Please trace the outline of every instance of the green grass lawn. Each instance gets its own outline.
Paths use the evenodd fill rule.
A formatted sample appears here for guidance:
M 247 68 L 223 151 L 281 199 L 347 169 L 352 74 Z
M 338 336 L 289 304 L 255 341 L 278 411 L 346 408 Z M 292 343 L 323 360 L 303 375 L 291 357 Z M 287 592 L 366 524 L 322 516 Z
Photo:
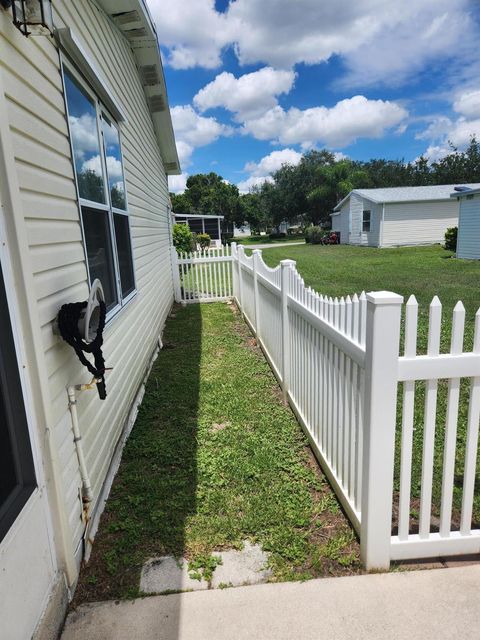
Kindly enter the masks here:
M 330 488 L 315 462 L 302 431 L 289 408 L 282 402 L 278 386 L 265 360 L 233 306 L 219 303 L 178 308 L 166 324 L 163 348 L 152 370 L 137 421 L 125 448 L 121 464 L 96 537 L 91 559 L 83 570 L 74 603 L 137 596 L 141 565 L 150 557 L 168 554 L 187 557 L 196 571 L 207 572 L 212 566 L 212 551 L 240 547 L 245 539 L 260 543 L 271 555 L 270 562 L 275 580 L 302 579 L 327 575 L 341 575 L 360 571 L 357 541 Z
M 457 260 L 440 246 L 387 249 L 362 248 L 347 246 L 332 246 L 307 245 L 270 249 L 263 254 L 265 262 L 273 268 L 282 259 L 288 258 L 296 260 L 298 269 L 307 284 L 320 293 L 335 296 L 343 296 L 356 292 L 387 289 L 403 295 L 406 301 L 411 294 L 415 295 L 420 305 L 419 316 L 418 351 L 425 354 L 428 334 L 428 307 L 434 295 L 438 295 L 443 305 L 441 352 L 449 352 L 452 310 L 458 300 L 462 300 L 466 309 L 465 350 L 471 350 L 473 341 L 474 316 L 480 305 L 480 261 Z M 412 525 L 413 531 L 418 513 L 418 500 L 420 487 L 425 384 L 419 381 L 416 385 L 414 452 L 412 476 Z M 461 502 L 469 390 L 469 380 L 462 380 L 461 397 L 458 426 L 454 497 L 454 521 L 458 522 Z M 435 447 L 435 461 L 433 499 L 433 514 L 438 517 L 440 503 L 447 392 L 447 381 L 441 380 L 439 386 L 437 421 Z M 474 507 L 474 518 L 478 527 L 480 522 L 480 475 L 479 471 Z M 399 485 L 399 445 L 400 429 L 398 429 L 395 484 L 397 490 Z M 398 425 L 400 421 L 401 388 L 399 398 Z

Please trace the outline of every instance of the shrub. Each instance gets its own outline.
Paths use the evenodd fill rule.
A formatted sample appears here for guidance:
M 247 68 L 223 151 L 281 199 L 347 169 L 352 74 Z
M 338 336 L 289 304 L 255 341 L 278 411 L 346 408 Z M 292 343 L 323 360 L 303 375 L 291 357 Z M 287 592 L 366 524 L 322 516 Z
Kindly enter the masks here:
M 207 249 L 210 245 L 211 241 L 211 238 L 209 234 L 205 233 L 201 233 L 196 235 L 196 242 L 199 244 L 201 249 L 203 250 Z
M 273 232 L 269 234 L 269 238 L 272 239 L 277 239 L 284 238 L 286 237 L 286 233 L 284 232 Z
M 173 243 L 176 248 L 178 253 L 188 253 L 192 250 L 193 238 L 193 234 L 187 224 L 181 224 L 177 223 L 173 225 L 173 230 L 172 234 L 173 238 Z
M 445 233 L 445 242 L 444 249 L 456 252 L 457 243 L 458 227 L 453 227 L 447 229 Z
M 234 239 L 234 234 L 231 232 L 223 232 L 221 238 L 223 246 L 224 245 L 230 245 Z
M 306 229 L 305 235 L 305 239 L 307 243 L 314 244 L 320 244 L 325 233 L 319 226 L 311 226 Z

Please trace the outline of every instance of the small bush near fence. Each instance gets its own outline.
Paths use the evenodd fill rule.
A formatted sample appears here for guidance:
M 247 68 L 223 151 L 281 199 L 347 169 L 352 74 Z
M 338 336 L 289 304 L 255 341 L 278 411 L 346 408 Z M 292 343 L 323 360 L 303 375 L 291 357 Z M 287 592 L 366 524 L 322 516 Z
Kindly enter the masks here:
M 201 234 L 197 234 L 196 239 L 197 243 L 199 244 L 201 249 L 203 250 L 209 247 L 211 242 L 211 239 L 209 234 L 205 233 L 199 233 Z
M 286 233 L 284 232 L 273 232 L 269 234 L 269 238 L 272 239 L 277 239 L 284 238 L 286 237 Z
M 306 229 L 305 236 L 306 243 L 315 244 L 321 244 L 322 240 L 325 233 L 319 226 L 313 226 Z
M 187 224 L 178 224 L 178 223 L 173 226 L 173 243 L 179 253 L 189 253 L 192 249 L 193 242 L 194 236 Z
M 445 242 L 444 249 L 452 251 L 456 251 L 457 243 L 458 227 L 453 227 L 447 229 L 445 233 Z

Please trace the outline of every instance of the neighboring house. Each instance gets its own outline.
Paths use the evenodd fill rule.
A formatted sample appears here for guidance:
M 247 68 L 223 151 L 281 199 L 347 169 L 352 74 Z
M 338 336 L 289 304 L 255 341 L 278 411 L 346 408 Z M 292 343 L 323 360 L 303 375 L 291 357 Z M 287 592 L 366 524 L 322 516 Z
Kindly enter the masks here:
M 218 215 L 196 214 L 179 214 L 172 212 L 172 215 L 174 223 L 187 224 L 192 232 L 197 234 L 206 233 L 210 236 L 213 245 L 221 245 L 222 227 L 224 216 Z
M 480 187 L 476 188 L 465 187 L 458 191 L 451 194 L 452 199 L 458 200 L 459 206 L 458 232 L 456 255 L 457 258 L 471 259 L 480 259 Z
M 443 243 L 446 229 L 457 225 L 459 204 L 449 197 L 456 185 L 437 185 L 431 186 L 366 189 L 355 189 L 337 204 L 332 215 L 332 230 L 340 234 L 340 244 L 346 244 L 382 247 Z M 466 185 L 475 188 L 480 185 Z
M 251 235 L 251 229 L 249 223 L 244 223 L 243 225 L 239 226 L 234 226 L 233 234 L 234 238 L 236 238 L 247 237 Z
M 167 174 L 180 172 L 155 28 L 143 0 L 53 0 L 53 19 L 58 34 L 26 37 L 14 26 L 7 0 L 0 3 L 0 597 L 0 638 L 13 640 L 35 637 L 54 638 L 78 577 L 80 565 L 95 530 L 126 432 L 132 426 L 145 379 L 173 300 Z M 63 303 L 86 300 L 91 282 L 98 276 L 104 285 L 108 310 L 103 346 L 107 364 L 107 398 L 102 402 L 93 390 L 77 394 L 77 407 L 84 454 L 94 493 L 87 524 L 82 511 L 82 484 L 68 406 L 67 385 L 89 382 L 91 377 L 71 349 L 53 331 L 55 317 Z M 25 5 L 34 9 L 40 1 L 27 0 Z

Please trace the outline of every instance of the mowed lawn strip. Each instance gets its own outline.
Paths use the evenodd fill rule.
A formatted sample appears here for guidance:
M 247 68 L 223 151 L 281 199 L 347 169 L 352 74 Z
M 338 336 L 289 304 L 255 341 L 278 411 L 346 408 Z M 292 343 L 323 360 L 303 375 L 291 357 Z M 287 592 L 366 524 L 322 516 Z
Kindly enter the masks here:
M 83 571 L 75 602 L 137 596 L 141 566 L 148 558 L 168 554 L 189 559 L 196 571 L 207 573 L 215 564 L 212 551 L 240 547 L 245 539 L 260 544 L 269 553 L 274 580 L 303 579 L 328 575 L 342 575 L 360 571 L 358 543 L 329 486 L 315 463 L 304 436 L 290 409 L 284 405 L 275 379 L 244 323 L 230 304 L 208 304 L 176 309 L 166 326 L 163 349 L 153 367 L 138 418 L 125 448 L 122 460 L 96 539 L 91 559 Z
M 379 249 L 348 246 L 330 246 L 307 245 L 269 249 L 263 253 L 264 261 L 273 268 L 283 259 L 289 258 L 297 261 L 297 268 L 307 284 L 320 293 L 336 297 L 349 295 L 363 291 L 390 290 L 403 295 L 406 302 L 413 293 L 419 302 L 418 353 L 427 353 L 429 303 L 436 294 L 443 305 L 441 352 L 446 353 L 450 350 L 452 310 L 460 299 L 466 310 L 464 350 L 472 350 L 475 314 L 480 306 L 480 261 L 459 260 L 452 257 L 452 253 L 438 246 Z M 412 480 L 411 525 L 412 532 L 416 530 L 418 516 L 422 460 L 425 384 L 419 381 L 416 386 Z M 447 382 L 440 379 L 439 384 L 434 463 L 432 531 L 437 529 L 441 494 L 447 396 Z M 454 526 L 458 529 L 462 494 L 470 380 L 464 379 L 461 383 L 461 393 L 458 423 L 454 495 Z M 398 405 L 395 489 L 399 489 L 400 436 L 402 385 L 399 385 Z M 476 528 L 480 527 L 480 454 L 479 450 L 473 520 Z

